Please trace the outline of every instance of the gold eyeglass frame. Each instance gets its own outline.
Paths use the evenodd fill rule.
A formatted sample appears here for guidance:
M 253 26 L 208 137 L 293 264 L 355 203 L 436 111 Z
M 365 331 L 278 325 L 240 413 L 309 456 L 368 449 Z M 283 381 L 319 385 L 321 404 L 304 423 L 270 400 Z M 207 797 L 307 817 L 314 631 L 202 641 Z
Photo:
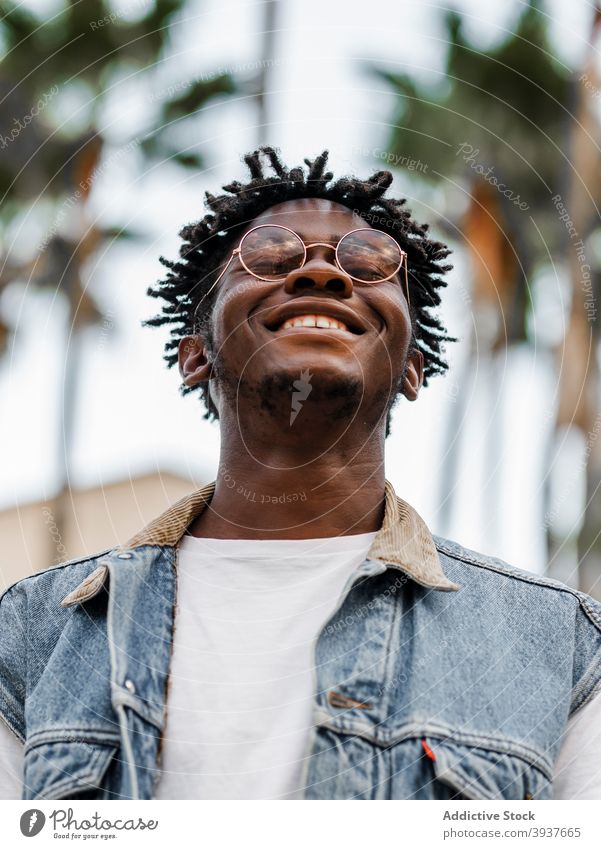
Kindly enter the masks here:
M 233 249 L 231 256 L 215 281 L 205 294 L 202 300 L 209 295 L 225 274 L 234 258 L 238 257 L 243 267 L 249 274 L 257 279 L 267 282 L 281 282 L 286 279 L 287 274 L 280 278 L 268 278 L 260 276 L 248 268 L 241 255 L 242 246 L 245 239 L 252 233 L 265 227 L 282 229 L 290 233 L 298 239 L 304 250 L 303 259 L 297 270 L 302 268 L 306 263 L 308 249 L 318 246 L 327 247 L 335 251 L 335 257 L 336 265 L 342 273 L 359 283 L 366 285 L 377 285 L 394 277 L 404 264 L 405 268 L 405 284 L 407 303 L 411 306 L 409 293 L 407 259 L 407 254 L 393 237 L 383 231 L 372 228 L 357 228 L 344 234 L 335 246 L 328 243 L 318 242 L 305 244 L 300 235 L 290 228 L 276 224 L 263 224 L 255 227 L 244 234 L 237 248 Z M 394 272 L 387 276 L 373 281 L 366 281 L 349 274 L 343 267 L 338 258 L 338 250 L 343 240 L 352 234 L 365 231 L 370 233 L 378 232 L 392 240 L 400 252 L 400 261 Z M 195 311 L 195 319 L 198 306 Z

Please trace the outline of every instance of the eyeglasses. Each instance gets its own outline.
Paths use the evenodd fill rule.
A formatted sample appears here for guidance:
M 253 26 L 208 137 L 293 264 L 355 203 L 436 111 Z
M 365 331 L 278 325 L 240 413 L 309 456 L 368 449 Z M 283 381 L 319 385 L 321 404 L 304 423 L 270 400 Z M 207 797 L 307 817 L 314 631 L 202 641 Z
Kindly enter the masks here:
M 257 279 L 270 282 L 283 281 L 289 273 L 303 267 L 307 259 L 307 249 L 321 245 L 335 251 L 335 260 L 338 268 L 354 281 L 365 284 L 377 284 L 393 279 L 404 263 L 406 296 L 410 305 L 406 253 L 391 236 L 384 232 L 370 228 L 358 228 L 347 233 L 334 245 L 320 242 L 305 244 L 297 233 L 285 226 L 268 224 L 255 226 L 245 234 L 217 279 L 206 293 L 208 295 L 221 279 L 234 258 L 238 258 L 246 271 Z

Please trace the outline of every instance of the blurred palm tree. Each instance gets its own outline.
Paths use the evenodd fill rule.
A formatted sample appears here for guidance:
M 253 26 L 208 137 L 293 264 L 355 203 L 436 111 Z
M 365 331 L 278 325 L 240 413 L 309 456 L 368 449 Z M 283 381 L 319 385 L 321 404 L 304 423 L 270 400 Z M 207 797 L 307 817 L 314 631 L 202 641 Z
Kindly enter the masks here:
M 231 74 L 199 75 L 156 90 L 161 78 L 157 68 L 168 53 L 171 25 L 185 14 L 186 0 L 135 0 L 120 13 L 108 0 L 70 0 L 53 17 L 41 18 L 18 3 L 4 2 L 0 22 L 0 194 L 0 228 L 5 246 L 0 259 L 0 295 L 11 284 L 27 282 L 31 288 L 57 290 L 68 302 L 65 378 L 62 394 L 59 456 L 62 482 L 53 508 L 58 528 L 68 504 L 69 464 L 82 327 L 101 321 L 101 309 L 86 287 L 85 262 L 114 239 L 135 238 L 140 235 L 120 227 L 107 228 L 96 223 L 87 209 L 95 182 L 113 156 L 133 154 L 127 161 L 143 168 L 153 161 L 169 160 L 184 168 L 200 168 L 204 162 L 196 144 L 185 148 L 179 139 L 191 137 L 203 108 L 212 98 L 230 95 L 235 88 Z M 133 81 L 145 95 L 138 130 L 131 138 L 122 139 L 106 122 L 107 108 L 120 100 L 120 89 Z M 25 217 L 32 223 L 31 230 L 46 233 L 37 243 L 21 244 L 19 250 L 7 252 L 10 236 Z M 5 314 L 0 323 L 0 351 L 7 348 L 12 330 Z
M 598 66 L 598 52 L 601 35 L 601 9 L 597 5 L 592 19 L 588 53 L 581 73 L 577 74 L 574 113 L 569 142 L 571 168 L 567 188 L 568 206 L 577 236 L 566 248 L 571 282 L 572 300 L 564 343 L 558 354 L 560 378 L 560 399 L 557 421 L 559 432 L 572 430 L 579 434 L 583 448 L 585 475 L 583 498 L 584 504 L 578 527 L 565 538 L 551 535 L 551 547 L 559 552 L 562 546 L 576 549 L 581 588 L 601 599 L 601 390 L 599 360 L 601 319 L 598 314 L 601 292 L 601 176 L 599 140 L 601 136 L 601 121 L 597 106 L 601 93 L 601 76 Z M 582 238 L 584 249 L 574 250 L 574 242 Z M 585 264 L 591 265 L 587 279 Z
M 257 108 L 257 141 L 259 145 L 267 144 L 270 126 L 267 96 L 269 85 L 270 69 L 275 60 L 277 51 L 281 6 L 278 0 L 264 0 L 262 8 L 261 37 L 261 45 L 260 49 L 261 61 L 254 85 Z
M 531 301 L 528 284 L 540 266 L 565 259 L 567 231 L 551 198 L 561 193 L 565 203 L 575 202 L 574 186 L 588 214 L 579 217 L 584 241 L 598 223 L 594 200 L 599 197 L 598 127 L 581 143 L 592 122 L 583 117 L 590 104 L 582 108 L 579 122 L 573 114 L 583 95 L 572 73 L 555 58 L 548 39 L 548 20 L 539 1 L 531 0 L 520 14 L 513 31 L 500 43 L 484 51 L 465 35 L 462 17 L 454 10 L 444 16 L 448 49 L 440 83 L 428 87 L 410 75 L 377 70 L 396 94 L 398 106 L 387 148 L 396 157 L 415 150 L 429 167 L 417 175 L 443 189 L 453 205 L 463 210 L 459 218 L 439 224 L 454 236 L 457 228 L 462 232 L 471 274 L 471 296 L 479 338 L 470 339 L 480 356 L 488 351 L 491 370 L 504 359 L 507 346 L 529 340 Z M 598 322 L 586 322 L 577 270 L 572 264 L 572 314 L 561 350 L 563 360 L 558 423 L 568 419 L 587 433 L 593 428 L 594 410 L 599 408 L 598 371 L 594 355 L 582 359 L 583 351 L 598 345 Z M 449 526 L 452 487 L 457 475 L 459 427 L 463 417 L 460 395 L 450 414 L 441 488 L 442 525 Z M 491 480 L 502 463 L 499 416 L 494 416 L 498 431 L 489 430 L 486 452 Z M 499 487 L 487 486 L 487 516 L 499 516 Z M 598 491 L 600 469 L 590 463 L 589 493 Z M 498 380 L 490 379 L 490 410 L 497 405 Z M 577 377 L 584 394 L 576 400 L 573 382 L 564 379 L 564 372 Z M 582 172 L 595 176 L 583 201 Z M 570 147 L 582 149 L 576 168 Z M 599 493 L 595 513 L 599 516 Z

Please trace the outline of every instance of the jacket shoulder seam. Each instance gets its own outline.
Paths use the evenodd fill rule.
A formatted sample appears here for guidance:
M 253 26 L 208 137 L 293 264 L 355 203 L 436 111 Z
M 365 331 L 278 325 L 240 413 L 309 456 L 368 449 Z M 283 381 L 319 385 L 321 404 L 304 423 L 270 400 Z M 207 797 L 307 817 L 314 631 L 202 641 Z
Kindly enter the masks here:
M 85 555 L 81 557 L 70 560 L 25 576 L 10 584 L 0 595 L 0 603 L 8 593 L 16 587 L 38 576 L 44 575 L 86 562 L 87 561 L 92 561 L 109 553 L 115 547 L 110 547 L 90 555 Z
M 446 555 L 458 561 L 471 565 L 489 570 L 502 575 L 547 589 L 568 594 L 575 598 L 593 625 L 601 632 L 601 615 L 590 605 L 588 597 L 583 593 L 569 586 L 551 582 L 534 574 L 530 575 L 519 571 L 514 571 L 508 563 L 505 567 L 490 562 L 477 556 L 470 556 L 462 546 L 461 554 L 445 545 L 441 538 L 435 541 L 436 548 L 443 551 Z

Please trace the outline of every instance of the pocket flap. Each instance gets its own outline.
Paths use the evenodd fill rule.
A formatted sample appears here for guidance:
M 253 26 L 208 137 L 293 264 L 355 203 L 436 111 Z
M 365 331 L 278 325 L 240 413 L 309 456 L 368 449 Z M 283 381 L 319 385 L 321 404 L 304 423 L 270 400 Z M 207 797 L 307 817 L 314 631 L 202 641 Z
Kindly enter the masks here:
M 119 749 L 118 744 L 110 743 L 87 742 L 83 740 L 73 741 L 59 741 L 40 743 L 26 751 L 24 759 L 24 799 L 55 799 L 74 798 L 83 793 L 87 794 L 100 790 L 109 765 Z
M 456 790 L 460 798 L 478 800 L 501 800 L 548 799 L 551 793 L 551 781 L 542 770 L 524 759 L 513 754 L 459 744 L 449 740 L 437 740 L 429 737 L 426 741 L 433 755 L 432 761 L 436 779 Z

